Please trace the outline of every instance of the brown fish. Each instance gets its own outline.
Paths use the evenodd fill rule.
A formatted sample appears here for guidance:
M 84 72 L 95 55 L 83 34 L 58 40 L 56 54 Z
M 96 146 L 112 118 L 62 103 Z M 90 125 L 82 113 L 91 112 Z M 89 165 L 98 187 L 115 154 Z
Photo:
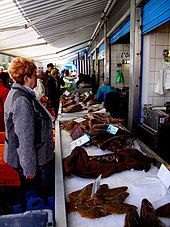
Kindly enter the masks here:
M 93 206 L 85 210 L 86 209 L 80 209 L 80 205 L 77 210 L 78 210 L 79 214 L 83 217 L 89 218 L 91 219 L 104 217 L 108 215 L 108 212 L 100 205 L 96 206 Z
M 154 208 L 152 204 L 146 199 L 146 198 L 142 200 L 142 203 L 140 213 L 140 218 L 142 225 L 142 226 L 149 227 L 153 226 L 156 227 L 165 227 L 165 225 L 159 220 L 157 216 Z
M 124 227 L 142 227 L 140 221 L 139 215 L 136 209 L 129 209 L 126 213 L 125 219 L 124 222 Z
M 166 203 L 168 204 L 165 204 L 161 206 L 155 210 L 157 215 L 161 217 L 163 217 L 170 218 L 170 203 Z
M 117 204 L 102 204 L 102 206 L 106 209 L 109 214 L 122 214 L 126 213 L 129 209 L 135 209 L 137 208 L 133 205 L 128 204 L 124 203 L 119 203 Z
M 129 188 L 126 186 L 119 187 L 110 189 L 109 188 L 107 184 L 100 185 L 100 186 L 97 192 L 92 196 L 91 195 L 92 188 L 92 184 L 87 185 L 87 186 L 80 190 L 78 190 L 69 194 L 68 197 L 70 201 L 67 204 L 67 210 L 68 212 L 75 211 L 79 212 L 82 217 L 92 218 L 96 218 L 103 217 L 110 214 L 121 214 L 126 213 L 129 209 L 136 208 L 135 206 L 129 204 L 123 203 L 128 196 L 130 194 L 129 193 L 125 191 Z

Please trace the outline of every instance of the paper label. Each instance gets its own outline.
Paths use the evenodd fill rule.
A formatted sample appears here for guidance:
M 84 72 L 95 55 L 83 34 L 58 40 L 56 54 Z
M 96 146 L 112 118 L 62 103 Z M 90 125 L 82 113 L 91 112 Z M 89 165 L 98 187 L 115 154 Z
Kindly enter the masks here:
M 161 124 L 165 123 L 165 118 L 160 118 L 160 124 Z
M 117 132 L 119 128 L 116 127 L 112 125 L 109 125 L 106 131 L 110 133 L 115 135 Z
M 78 123 L 85 121 L 87 119 L 82 118 L 78 118 L 73 120 Z
M 71 150 L 75 148 L 76 146 L 80 146 L 90 141 L 90 139 L 86 133 L 85 135 L 84 135 L 73 141 L 70 145 Z
M 166 168 L 164 164 L 162 164 L 158 172 L 157 176 L 162 182 L 166 187 L 168 189 L 170 186 L 170 171 Z
M 64 93 L 67 97 L 68 96 L 70 95 L 70 92 L 66 90 Z
M 100 175 L 94 182 L 92 188 L 91 197 L 96 193 L 100 186 L 101 178 L 102 175 Z

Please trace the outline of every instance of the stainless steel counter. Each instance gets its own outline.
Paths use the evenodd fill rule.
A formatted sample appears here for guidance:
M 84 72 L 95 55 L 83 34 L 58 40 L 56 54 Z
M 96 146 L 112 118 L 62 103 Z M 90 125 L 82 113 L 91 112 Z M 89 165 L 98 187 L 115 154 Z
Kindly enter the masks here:
M 67 227 L 66 215 L 65 198 L 64 181 L 62 163 L 62 153 L 61 142 L 60 127 L 59 122 L 60 121 L 56 120 L 55 125 L 55 221 L 56 227 Z

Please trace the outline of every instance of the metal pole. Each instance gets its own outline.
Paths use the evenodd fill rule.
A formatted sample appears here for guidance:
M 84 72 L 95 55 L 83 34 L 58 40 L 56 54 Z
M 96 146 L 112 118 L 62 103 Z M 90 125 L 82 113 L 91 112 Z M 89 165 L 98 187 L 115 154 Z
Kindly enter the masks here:
M 77 66 L 77 73 L 79 76 L 80 72 L 80 56 L 78 52 Z
M 131 0 L 130 3 L 130 63 L 129 80 L 129 103 L 128 120 L 128 128 L 131 132 L 132 131 L 134 118 L 134 98 L 135 76 L 135 72 L 134 74 L 135 68 L 135 27 L 136 9 L 135 0 Z
M 109 39 L 107 37 L 107 21 L 106 19 L 104 26 L 104 45 L 105 49 L 104 52 L 105 50 L 104 65 L 104 81 L 108 80 L 109 83 Z

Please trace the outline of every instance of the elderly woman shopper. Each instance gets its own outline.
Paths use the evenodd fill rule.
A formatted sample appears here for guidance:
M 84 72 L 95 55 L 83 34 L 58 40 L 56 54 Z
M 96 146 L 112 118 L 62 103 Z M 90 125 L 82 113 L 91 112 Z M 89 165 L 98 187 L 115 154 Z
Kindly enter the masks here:
M 33 90 L 37 84 L 36 65 L 32 60 L 18 57 L 13 59 L 8 70 L 14 82 L 13 86 L 10 91 L 7 97 L 4 108 L 4 114 L 6 137 L 4 152 L 4 160 L 19 173 L 22 193 L 22 207 L 23 211 L 26 210 L 25 191 L 35 189 L 39 192 L 43 191 L 43 186 L 54 187 L 54 147 L 52 135 L 53 124 L 52 123 L 52 118 L 49 112 L 40 104 L 36 98 Z M 47 172 L 51 176 L 44 176 Z M 43 180 L 51 180 L 51 182 L 46 182 Z

